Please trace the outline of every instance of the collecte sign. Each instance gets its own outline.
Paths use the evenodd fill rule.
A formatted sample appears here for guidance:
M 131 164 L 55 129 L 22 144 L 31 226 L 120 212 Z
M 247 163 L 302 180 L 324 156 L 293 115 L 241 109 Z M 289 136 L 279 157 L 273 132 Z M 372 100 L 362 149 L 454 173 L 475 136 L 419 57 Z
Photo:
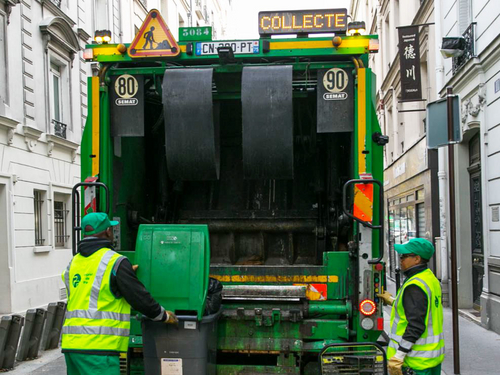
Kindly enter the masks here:
M 286 34 L 305 34 L 314 33 L 337 32 L 345 32 L 347 29 L 347 9 L 329 9 L 325 10 L 313 10 L 283 11 L 259 12 L 259 35 Z

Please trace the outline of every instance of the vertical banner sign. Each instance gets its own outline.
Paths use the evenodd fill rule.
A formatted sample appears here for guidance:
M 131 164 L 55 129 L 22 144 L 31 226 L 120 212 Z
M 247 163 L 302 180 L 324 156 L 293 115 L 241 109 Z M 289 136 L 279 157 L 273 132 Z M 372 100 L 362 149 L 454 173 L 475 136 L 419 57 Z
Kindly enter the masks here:
M 401 99 L 404 101 L 418 100 L 422 99 L 421 84 L 420 62 L 419 39 L 419 35 L 418 26 L 412 26 L 408 27 L 403 27 L 398 29 L 399 37 L 399 50 L 400 64 L 401 84 L 402 88 L 401 93 Z

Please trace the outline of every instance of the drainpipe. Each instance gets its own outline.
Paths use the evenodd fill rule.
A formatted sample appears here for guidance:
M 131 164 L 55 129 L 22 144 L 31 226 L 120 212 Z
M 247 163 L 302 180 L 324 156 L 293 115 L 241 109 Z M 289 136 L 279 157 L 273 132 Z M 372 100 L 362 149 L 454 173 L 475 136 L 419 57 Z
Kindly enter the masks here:
M 438 149 L 438 175 L 439 197 L 440 239 L 440 249 L 438 249 L 441 259 L 441 280 L 443 295 L 443 302 L 449 302 L 449 258 L 447 242 L 448 241 L 447 232 L 448 223 L 447 216 L 448 211 L 447 188 L 447 148 L 442 147 Z M 439 94 L 444 84 L 444 66 L 442 56 L 440 52 L 442 31 L 441 33 L 441 11 L 440 2 L 434 2 L 435 41 L 435 56 L 436 98 L 439 98 Z
M 189 26 L 192 27 L 193 27 L 193 9 L 192 0 L 190 0 L 190 9 Z

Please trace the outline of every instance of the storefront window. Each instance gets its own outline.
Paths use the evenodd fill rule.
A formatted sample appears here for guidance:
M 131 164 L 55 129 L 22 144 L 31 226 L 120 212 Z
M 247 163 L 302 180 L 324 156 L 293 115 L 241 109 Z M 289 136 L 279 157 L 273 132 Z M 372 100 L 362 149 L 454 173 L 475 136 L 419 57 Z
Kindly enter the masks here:
M 395 271 L 399 264 L 399 258 L 397 254 L 394 250 L 394 244 L 401 244 L 406 242 L 413 238 L 421 237 L 425 237 L 425 210 L 423 200 L 423 189 L 404 194 L 404 196 L 389 201 L 390 205 L 388 224 L 389 246 L 389 260 L 390 266 L 389 270 L 392 277 L 395 277 Z

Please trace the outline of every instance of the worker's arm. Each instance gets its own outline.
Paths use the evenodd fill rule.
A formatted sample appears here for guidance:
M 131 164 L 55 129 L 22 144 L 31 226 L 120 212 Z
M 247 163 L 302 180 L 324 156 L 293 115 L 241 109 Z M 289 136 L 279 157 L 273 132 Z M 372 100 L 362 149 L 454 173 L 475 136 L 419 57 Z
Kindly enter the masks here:
M 427 311 L 427 296 L 423 290 L 417 285 L 410 285 L 404 290 L 403 299 L 403 306 L 408 323 L 407 327 L 402 337 L 398 350 L 408 353 L 417 340 L 422 336 L 426 328 L 425 322 Z
M 131 306 L 135 310 L 155 321 L 165 321 L 167 317 L 165 309 L 156 302 L 136 275 L 129 260 L 125 258 L 122 258 L 119 265 L 113 269 L 113 273 L 111 277 L 111 290 L 117 298 L 123 297 Z

